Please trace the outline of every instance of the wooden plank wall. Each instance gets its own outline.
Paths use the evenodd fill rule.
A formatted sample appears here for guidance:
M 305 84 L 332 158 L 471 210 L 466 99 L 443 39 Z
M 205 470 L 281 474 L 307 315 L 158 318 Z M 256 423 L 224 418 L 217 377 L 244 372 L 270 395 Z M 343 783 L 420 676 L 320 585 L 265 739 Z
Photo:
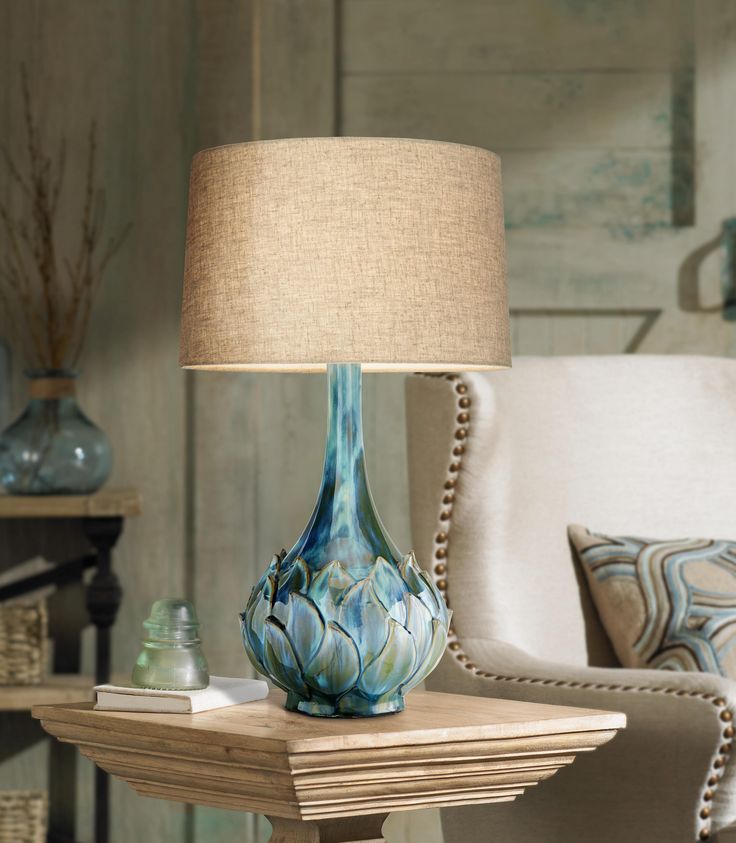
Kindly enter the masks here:
M 736 83 L 735 44 L 724 33 L 733 31 L 734 7 L 717 0 L 651 0 L 614 3 L 594 0 L 342 0 L 340 18 L 338 97 L 339 133 L 433 138 L 483 146 L 502 155 L 514 354 L 588 354 L 629 352 L 735 354 L 736 338 L 732 325 L 721 317 L 718 288 L 718 230 L 723 219 L 736 211 L 735 184 L 718 178 L 734 167 L 726 137 L 734 109 L 725 92 L 726 78 Z M 398 819 L 402 838 L 430 839 L 439 833 L 431 817 L 404 816 Z M 388 383 L 375 399 L 388 432 L 401 428 L 400 402 L 391 403 Z M 396 488 L 396 511 L 403 512 L 404 489 Z M 375 443 L 376 450 L 398 441 L 389 434 Z M 404 462 L 400 447 L 393 455 L 398 465 Z
M 140 620 L 153 599 L 168 592 L 193 595 L 203 622 L 205 645 L 214 673 L 249 671 L 238 636 L 237 615 L 253 582 L 275 551 L 295 540 L 310 513 L 321 467 L 325 417 L 325 386 L 318 376 L 181 373 L 175 364 L 188 164 L 193 149 L 255 137 L 344 134 L 425 136 L 478 144 L 502 152 L 506 184 L 510 289 L 515 353 L 690 352 L 736 354 L 733 326 L 723 320 L 718 307 L 720 223 L 736 210 L 732 176 L 733 86 L 736 82 L 733 2 L 719 0 L 368 0 L 0 0 L 0 60 L 5 83 L 0 94 L 1 134 L 18 144 L 16 70 L 23 59 L 39 89 L 47 123 L 81 139 L 89 115 L 98 116 L 111 219 L 135 221 L 131 241 L 111 271 L 94 325 L 82 387 L 83 406 L 110 432 L 118 454 L 113 482 L 137 485 L 144 492 L 146 515 L 128 528 L 118 559 L 127 597 L 115 635 L 116 667 L 127 670 L 136 652 Z M 404 437 L 403 377 L 395 375 L 367 376 L 364 409 L 370 480 L 383 518 L 400 546 L 410 548 Z M 267 839 L 269 825 L 262 819 L 141 799 L 117 785 L 114 791 L 113 842 L 139 838 L 195 843 Z M 45 749 L 40 744 L 0 763 L 0 786 L 42 784 Z M 390 832 L 395 843 L 440 843 L 436 812 L 392 817 Z M 82 764 L 81 838 L 89 827 L 89 769 Z M 70 164 L 70 182 L 80 172 L 79 150 Z
M 68 139 L 66 180 L 70 195 L 78 203 L 89 121 L 96 118 L 99 130 L 99 172 L 107 194 L 107 218 L 112 230 L 132 219 L 134 226 L 129 242 L 110 268 L 94 319 L 80 384 L 81 406 L 109 433 L 116 451 L 112 483 L 140 487 L 145 500 L 146 516 L 128 523 L 116 560 L 127 593 L 114 634 L 115 667 L 127 667 L 135 657 L 143 615 L 155 597 L 184 590 L 185 416 L 184 377 L 177 367 L 177 317 L 182 259 L 187 160 L 192 148 L 191 115 L 181 106 L 191 98 L 193 33 L 189 16 L 177 0 L 122 3 L 111 0 L 11 0 L 0 5 L 0 58 L 3 84 L 0 93 L 1 136 L 19 158 L 23 152 L 23 128 L 19 121 L 19 65 L 25 63 L 45 130 L 51 139 L 64 132 Z M 125 785 L 113 784 L 113 839 L 181 840 L 185 829 L 182 807 L 138 798 Z M 37 744 L 0 765 L 0 786 L 45 786 L 46 744 Z M 91 840 L 90 765 L 80 759 L 83 789 L 79 812 L 79 840 Z M 77 232 L 79 209 L 73 200 L 62 209 L 62 241 L 70 243 Z M 22 387 L 16 360 L 14 410 L 20 410 Z
M 343 7 L 342 69 L 342 131 L 346 134 L 396 134 L 443 139 L 493 148 L 504 160 L 507 226 L 671 224 L 676 199 L 688 202 L 688 183 L 679 194 L 671 185 L 680 158 L 684 167 L 691 152 L 690 137 L 673 137 L 674 131 L 691 125 L 692 9 L 690 0 L 652 0 L 646 3 L 579 3 L 524 0 L 517 2 L 466 0 L 453 4 L 423 0 L 345 0 Z

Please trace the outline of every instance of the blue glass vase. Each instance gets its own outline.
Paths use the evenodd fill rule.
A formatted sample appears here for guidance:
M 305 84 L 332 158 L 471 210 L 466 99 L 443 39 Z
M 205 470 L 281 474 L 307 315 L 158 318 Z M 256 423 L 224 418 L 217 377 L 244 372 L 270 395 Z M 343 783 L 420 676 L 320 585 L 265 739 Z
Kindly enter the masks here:
M 112 453 L 109 441 L 105 433 L 92 423 L 80 409 L 75 396 L 75 372 L 67 370 L 35 370 L 26 373 L 30 381 L 30 400 L 23 413 L 0 436 L 0 482 L 7 492 L 16 495 L 62 495 L 89 494 L 100 488 L 108 478 L 112 465 Z
M 286 708 L 317 716 L 366 716 L 401 711 L 404 706 L 404 695 L 421 681 L 437 665 L 446 645 L 449 614 L 442 597 L 430 577 L 417 566 L 414 556 L 401 554 L 381 523 L 368 486 L 364 455 L 361 413 L 361 370 L 358 364 L 329 364 L 329 419 L 323 475 L 317 503 L 306 528 L 290 552 L 275 557 L 253 590 L 241 619 L 243 642 L 253 666 L 287 692 Z

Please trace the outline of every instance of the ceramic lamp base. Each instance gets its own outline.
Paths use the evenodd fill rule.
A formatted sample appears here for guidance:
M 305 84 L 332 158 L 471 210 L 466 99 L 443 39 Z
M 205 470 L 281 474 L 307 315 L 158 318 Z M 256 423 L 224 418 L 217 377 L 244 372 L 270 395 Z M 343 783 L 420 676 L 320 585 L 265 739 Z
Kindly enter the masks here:
M 362 698 L 344 698 L 335 705 L 329 703 L 303 699 L 293 692 L 288 692 L 285 708 L 289 710 L 319 717 L 359 717 L 378 716 L 402 711 L 404 707 L 404 700 L 403 695 L 396 693 L 391 695 L 387 698 L 375 702 Z
M 253 590 L 241 618 L 243 642 L 252 664 L 288 694 L 286 708 L 314 716 L 331 717 L 375 716 L 403 710 L 405 694 L 422 681 L 438 662 L 446 645 L 449 613 L 441 595 L 429 576 L 418 567 L 412 554 L 402 555 L 386 532 L 375 509 L 366 478 L 361 422 L 361 372 L 356 364 L 329 365 L 329 425 L 322 485 L 310 522 L 290 552 L 275 557 Z
M 253 665 L 288 693 L 286 708 L 315 716 L 334 717 L 374 716 L 403 710 L 403 696 L 423 680 L 439 661 L 446 646 L 449 613 L 434 583 L 417 565 L 411 553 L 397 565 L 379 556 L 364 577 L 355 578 L 341 562 L 334 560 L 314 572 L 300 556 L 289 566 L 280 556 L 275 558 L 253 591 L 241 619 L 243 642 Z

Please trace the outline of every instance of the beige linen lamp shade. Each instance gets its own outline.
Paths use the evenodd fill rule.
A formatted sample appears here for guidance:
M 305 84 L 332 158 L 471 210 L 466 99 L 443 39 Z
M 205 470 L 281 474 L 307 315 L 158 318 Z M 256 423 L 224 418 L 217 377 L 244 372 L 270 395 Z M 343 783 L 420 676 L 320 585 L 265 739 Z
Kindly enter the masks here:
M 510 366 L 500 162 L 495 154 L 476 147 L 409 139 L 335 137 L 277 140 L 224 146 L 199 152 L 192 162 L 186 249 L 180 361 L 184 367 L 229 370 L 323 371 L 326 363 L 361 363 L 366 370 L 446 371 Z

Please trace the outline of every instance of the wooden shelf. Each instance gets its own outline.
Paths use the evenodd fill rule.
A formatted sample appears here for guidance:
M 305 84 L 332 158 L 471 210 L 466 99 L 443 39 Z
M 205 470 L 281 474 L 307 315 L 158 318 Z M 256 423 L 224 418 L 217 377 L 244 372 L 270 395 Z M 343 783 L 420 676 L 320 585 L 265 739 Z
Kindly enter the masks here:
M 59 674 L 48 676 L 40 685 L 8 686 L 0 686 L 0 711 L 29 711 L 35 705 L 57 704 L 78 702 L 92 699 L 92 688 L 95 683 L 91 677 L 72 674 Z
M 0 686 L 0 712 L 17 711 L 29 711 L 36 705 L 76 703 L 93 699 L 92 687 L 96 684 L 92 677 L 78 674 L 53 674 L 46 677 L 40 685 L 10 686 Z M 110 679 L 113 684 L 124 684 L 130 680 L 129 675 L 117 674 Z
M 142 497 L 136 489 L 126 489 L 103 489 L 93 495 L 45 496 L 19 496 L 0 494 L 0 518 L 76 518 L 132 517 L 142 513 Z

